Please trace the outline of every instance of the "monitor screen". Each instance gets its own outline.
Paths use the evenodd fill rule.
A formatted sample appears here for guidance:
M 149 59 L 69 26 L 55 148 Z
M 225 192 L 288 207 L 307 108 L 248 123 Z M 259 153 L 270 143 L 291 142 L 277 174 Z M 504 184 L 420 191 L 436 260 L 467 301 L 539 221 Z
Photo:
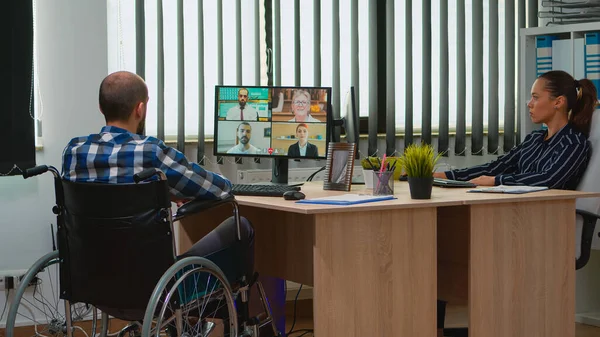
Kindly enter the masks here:
M 332 125 L 331 106 L 331 88 L 319 87 L 269 87 L 247 86 L 216 86 L 215 99 L 215 137 L 214 154 L 219 156 L 290 158 L 304 158 L 325 159 Z

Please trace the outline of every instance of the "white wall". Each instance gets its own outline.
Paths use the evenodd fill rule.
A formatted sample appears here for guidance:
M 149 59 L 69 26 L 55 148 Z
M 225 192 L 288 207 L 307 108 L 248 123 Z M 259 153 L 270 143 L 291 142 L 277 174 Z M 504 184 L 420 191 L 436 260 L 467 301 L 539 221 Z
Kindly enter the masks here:
M 107 73 L 107 53 L 106 4 L 105 0 L 89 0 L 83 1 L 63 0 L 37 1 L 37 30 L 39 73 L 39 82 L 43 105 L 42 116 L 44 149 L 37 152 L 36 160 L 38 164 L 47 164 L 60 167 L 62 150 L 71 137 L 86 134 L 98 131 L 104 121 L 97 108 L 98 87 L 101 80 Z M 35 260 L 51 250 L 50 223 L 56 223 L 50 208 L 54 205 L 54 191 L 50 174 L 26 180 L 20 177 L 0 177 L 0 270 L 27 269 Z M 4 301 L 4 296 L 0 296 L 0 303 Z

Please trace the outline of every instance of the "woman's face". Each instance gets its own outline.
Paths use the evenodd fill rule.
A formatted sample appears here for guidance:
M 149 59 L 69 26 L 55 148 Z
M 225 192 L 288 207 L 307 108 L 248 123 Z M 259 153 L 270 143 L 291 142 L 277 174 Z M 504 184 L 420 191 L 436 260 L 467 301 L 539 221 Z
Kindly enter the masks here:
M 308 135 L 308 131 L 306 127 L 301 126 L 297 128 L 296 133 L 296 138 L 298 138 L 300 142 L 301 143 L 303 144 L 307 142 Z
M 531 98 L 527 105 L 529 109 L 530 118 L 533 122 L 538 124 L 542 123 L 546 123 L 551 120 L 558 111 L 557 106 L 556 98 L 551 96 L 550 92 L 546 91 L 545 88 L 546 80 L 542 78 L 538 78 L 534 83 L 531 90 Z
M 294 100 L 292 102 L 292 109 L 296 117 L 301 116 L 307 116 L 310 110 L 310 102 L 311 104 L 310 98 L 309 98 L 302 94 L 296 96 Z

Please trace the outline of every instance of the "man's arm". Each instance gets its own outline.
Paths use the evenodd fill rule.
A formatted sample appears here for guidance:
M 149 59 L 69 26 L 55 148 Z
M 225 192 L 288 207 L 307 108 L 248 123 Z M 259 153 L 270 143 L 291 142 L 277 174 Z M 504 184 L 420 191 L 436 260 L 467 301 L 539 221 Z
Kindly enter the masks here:
M 258 121 L 259 117 L 258 110 L 249 105 L 246 106 L 247 113 L 249 113 L 251 117 L 247 118 L 247 120 L 253 120 Z M 254 116 L 251 115 L 253 112 Z
M 182 153 L 175 149 L 161 144 L 156 154 L 156 161 L 155 166 L 162 170 L 166 175 L 173 194 L 179 198 L 192 197 L 190 198 L 219 199 L 229 196 L 231 189 L 231 181 L 220 175 L 206 170 L 195 163 L 190 163 Z
M 239 118 L 239 113 L 234 109 L 237 107 L 232 107 L 227 111 L 226 116 L 226 120 L 238 120 Z

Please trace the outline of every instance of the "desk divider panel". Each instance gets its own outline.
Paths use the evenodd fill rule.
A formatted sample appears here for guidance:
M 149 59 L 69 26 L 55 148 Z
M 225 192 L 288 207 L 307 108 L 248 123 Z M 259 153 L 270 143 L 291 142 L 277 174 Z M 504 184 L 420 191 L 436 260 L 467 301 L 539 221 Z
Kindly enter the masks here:
M 314 255 L 315 284 L 314 289 L 314 326 L 319 335 L 352 337 L 373 336 L 415 336 L 430 337 L 436 334 L 436 255 L 436 208 L 423 208 L 382 210 L 377 212 L 355 212 L 323 213 L 316 215 Z
M 575 309 L 574 296 L 565 296 L 575 292 L 575 266 L 574 262 L 575 228 L 575 200 L 534 201 L 497 204 L 470 205 L 471 212 L 469 283 L 469 336 L 502 337 L 506 336 L 521 337 L 537 336 L 554 337 L 575 337 Z

